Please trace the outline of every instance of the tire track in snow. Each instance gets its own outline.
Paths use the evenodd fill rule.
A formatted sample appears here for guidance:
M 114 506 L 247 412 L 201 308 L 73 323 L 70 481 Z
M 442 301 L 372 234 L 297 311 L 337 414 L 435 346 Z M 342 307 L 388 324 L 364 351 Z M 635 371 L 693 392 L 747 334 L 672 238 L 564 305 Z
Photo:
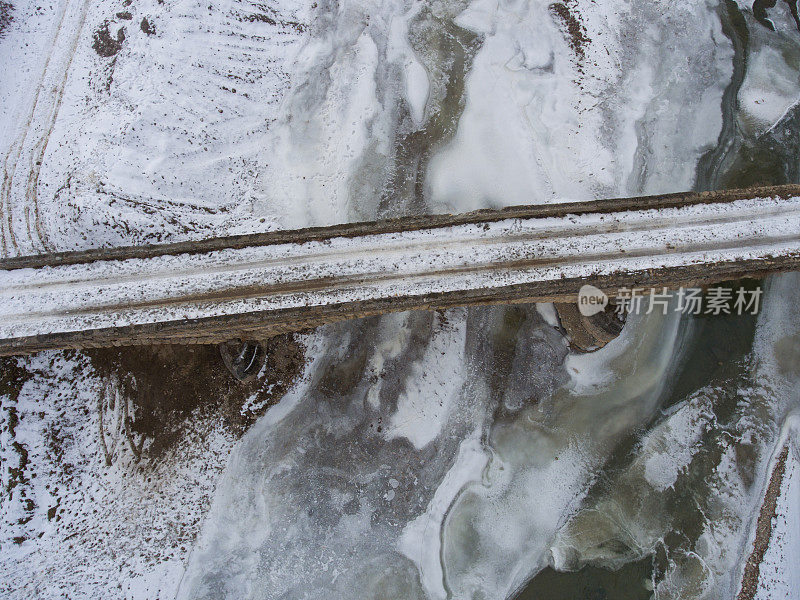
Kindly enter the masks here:
M 70 69 L 83 29 L 90 2 L 85 0 L 75 9 L 75 2 L 67 0 L 62 6 L 52 44 L 40 76 L 28 114 L 22 129 L 3 160 L 3 182 L 0 191 L 0 233 L 4 255 L 8 256 L 11 252 L 18 253 L 27 246 L 33 249 L 54 250 L 43 228 L 38 202 L 38 189 L 39 175 L 49 139 L 57 119 Z M 26 241 L 20 241 L 15 230 L 15 214 L 20 212 L 13 198 L 15 182 L 21 159 L 27 158 L 27 170 L 21 211 L 24 216 Z M 60 53 L 60 40 L 71 33 L 65 54 Z M 25 150 L 30 138 L 44 129 L 29 151 Z M 57 77 L 57 85 L 48 93 L 48 79 L 52 77 Z

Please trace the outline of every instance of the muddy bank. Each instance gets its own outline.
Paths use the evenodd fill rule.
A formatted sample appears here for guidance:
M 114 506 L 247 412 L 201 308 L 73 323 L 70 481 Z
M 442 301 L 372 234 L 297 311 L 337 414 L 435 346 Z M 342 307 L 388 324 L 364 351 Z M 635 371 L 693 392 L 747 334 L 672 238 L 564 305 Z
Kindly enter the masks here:
M 760 567 L 772 536 L 773 522 L 776 516 L 777 501 L 780 494 L 788 452 L 788 445 L 786 445 L 781 452 L 772 471 L 756 525 L 755 538 L 753 542 L 753 549 L 745 565 L 741 588 L 736 600 L 752 600 L 757 590 L 759 578 Z
M 132 434 L 145 441 L 151 455 L 158 455 L 181 435 L 187 416 L 198 410 L 218 417 L 235 435 L 240 435 L 268 408 L 279 400 L 302 371 L 305 359 L 303 347 L 294 335 L 285 334 L 263 341 L 263 364 L 257 375 L 247 382 L 237 381 L 226 368 L 217 345 L 165 345 L 96 349 L 86 351 L 93 367 L 131 405 L 130 428 Z M 115 411 L 115 400 L 107 390 L 102 403 L 105 411 Z

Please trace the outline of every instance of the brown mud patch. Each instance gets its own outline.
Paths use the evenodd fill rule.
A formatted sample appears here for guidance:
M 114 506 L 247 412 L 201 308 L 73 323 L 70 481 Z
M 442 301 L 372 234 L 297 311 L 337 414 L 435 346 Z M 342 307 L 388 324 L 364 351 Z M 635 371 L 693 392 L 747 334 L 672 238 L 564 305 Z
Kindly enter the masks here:
M 17 357 L 0 357 L 0 397 L 6 398 L 12 403 L 16 403 L 20 393 L 23 384 L 30 379 L 31 375 L 24 367 L 20 366 L 20 359 Z
M 13 5 L 4 1 L 0 0 L 0 37 L 2 37 L 6 28 L 13 20 Z
M 780 454 L 772 471 L 757 521 L 753 549 L 746 562 L 742 580 L 741 588 L 736 600 L 752 600 L 757 590 L 760 571 L 760 566 L 770 542 L 772 535 L 773 522 L 776 516 L 777 502 L 781 489 L 789 447 L 786 444 Z
M 275 9 L 265 4 L 254 3 L 253 6 L 257 11 L 246 14 L 240 14 L 236 17 L 243 22 L 258 22 L 267 24 L 271 26 L 278 26 L 284 29 L 292 29 L 300 33 L 305 32 L 308 27 L 306 24 L 291 20 L 283 20 Z
M 305 362 L 304 348 L 294 334 L 285 334 L 263 341 L 264 363 L 257 376 L 244 383 L 235 379 L 224 365 L 218 345 L 174 345 L 140 346 L 86 350 L 96 372 L 115 386 L 122 397 L 131 403 L 130 430 L 140 441 L 149 440 L 144 451 L 151 457 L 158 455 L 178 440 L 184 431 L 189 416 L 199 411 L 206 416 L 221 419 L 225 426 L 237 436 L 242 434 L 253 422 L 282 397 L 302 372 Z
M 109 29 L 110 22 L 106 20 L 94 33 L 92 47 L 99 56 L 108 58 L 113 56 L 119 52 L 125 39 L 125 30 L 123 26 L 117 31 L 116 36 L 112 36 Z
M 16 430 L 20 420 L 17 404 L 22 387 L 33 375 L 20 364 L 20 359 L 13 357 L 2 357 L 0 361 L 0 427 L 7 433 L 8 449 L 0 463 L 8 474 L 0 498 L 0 503 L 10 500 L 13 493 L 17 497 L 21 511 L 16 520 L 16 525 L 23 526 L 31 520 L 36 507 L 34 500 L 28 496 L 27 486 L 30 482 L 28 472 L 30 460 L 27 446 L 16 438 Z M 26 540 L 26 536 L 13 536 L 12 541 L 16 544 L 20 544 Z
M 140 28 L 146 35 L 151 36 L 156 34 L 156 29 L 154 24 L 145 17 L 141 21 Z
M 16 429 L 19 422 L 19 417 L 17 407 L 17 401 L 23 384 L 31 378 L 31 374 L 19 364 L 19 359 L 12 357 L 2 357 L 0 361 L 0 402 L 2 402 L 2 412 L 3 418 L 0 426 L 7 431 L 17 458 L 17 464 L 5 464 L 9 477 L 6 484 L 6 492 L 10 492 L 19 485 L 27 483 L 25 472 L 28 462 L 28 453 L 26 447 L 16 440 Z
M 580 19 L 580 15 L 577 11 L 575 0 L 566 0 L 563 2 L 557 2 L 550 4 L 548 8 L 553 16 L 560 21 L 566 33 L 568 43 L 580 62 L 584 60 L 586 56 L 585 48 L 590 41 L 585 28 Z

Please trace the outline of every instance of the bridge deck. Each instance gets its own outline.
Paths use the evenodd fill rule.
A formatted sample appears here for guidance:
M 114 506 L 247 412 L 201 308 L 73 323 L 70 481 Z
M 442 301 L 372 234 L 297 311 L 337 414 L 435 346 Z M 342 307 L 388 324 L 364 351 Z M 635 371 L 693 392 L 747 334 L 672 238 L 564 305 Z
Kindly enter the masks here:
M 209 342 L 237 338 L 256 338 L 344 319 L 393 311 L 488 303 L 571 300 L 586 281 L 612 292 L 620 287 L 685 285 L 800 268 L 800 185 L 735 191 L 657 196 L 479 211 L 462 215 L 440 215 L 206 240 L 192 243 L 97 250 L 13 258 L 0 261 L 0 355 L 47 349 L 172 342 Z

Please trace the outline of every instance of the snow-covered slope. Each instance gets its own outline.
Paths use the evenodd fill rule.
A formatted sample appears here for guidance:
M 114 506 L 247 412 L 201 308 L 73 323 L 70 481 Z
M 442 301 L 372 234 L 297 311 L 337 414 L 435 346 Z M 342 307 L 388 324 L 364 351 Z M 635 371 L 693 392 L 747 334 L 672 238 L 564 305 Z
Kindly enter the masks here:
M 2 214 L 3 252 L 8 256 L 46 249 L 70 249 L 166 240 L 233 231 L 274 228 L 280 221 L 252 221 L 253 189 L 270 158 L 270 144 L 265 141 L 291 80 L 294 59 L 310 20 L 310 3 L 217 2 L 146 0 L 58 0 L 46 5 L 22 0 L 14 9 L 14 18 L 0 42 L 3 74 L 0 150 L 3 160 Z

